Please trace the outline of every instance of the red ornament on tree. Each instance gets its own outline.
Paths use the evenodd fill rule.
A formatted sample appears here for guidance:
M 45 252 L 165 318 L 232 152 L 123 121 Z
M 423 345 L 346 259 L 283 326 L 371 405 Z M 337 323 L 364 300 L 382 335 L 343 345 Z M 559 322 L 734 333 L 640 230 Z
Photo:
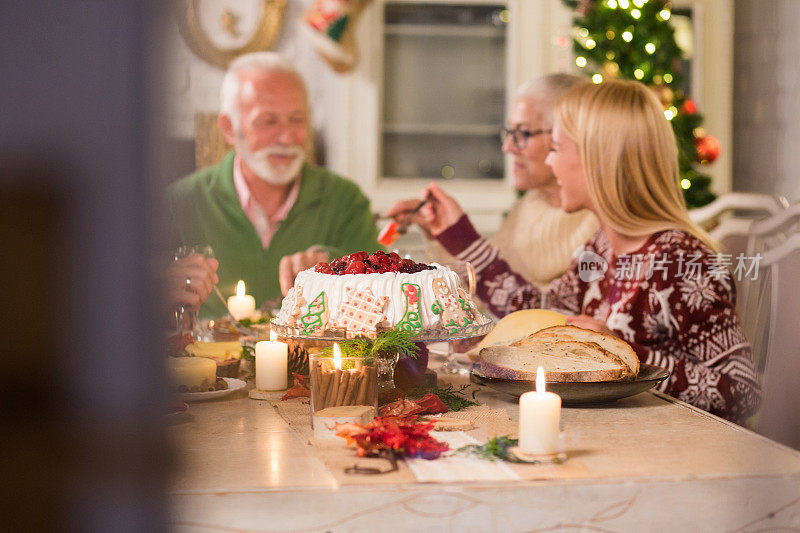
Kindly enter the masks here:
M 704 164 L 712 163 L 720 155 L 721 146 L 718 140 L 714 137 L 710 135 L 707 135 L 702 137 L 695 139 L 695 143 L 697 151 L 697 159 L 699 163 Z
M 682 106 L 682 110 L 684 114 L 690 115 L 694 115 L 697 110 L 696 105 L 692 99 L 686 99 Z
M 580 0 L 579 4 L 577 7 L 577 12 L 584 16 L 588 15 L 592 10 L 594 6 L 592 0 Z

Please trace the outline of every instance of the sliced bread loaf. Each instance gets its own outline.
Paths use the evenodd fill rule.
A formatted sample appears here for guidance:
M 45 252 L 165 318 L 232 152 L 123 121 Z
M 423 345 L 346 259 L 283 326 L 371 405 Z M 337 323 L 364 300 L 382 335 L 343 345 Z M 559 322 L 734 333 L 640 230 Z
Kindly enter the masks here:
M 638 357 L 629 344 L 617 337 L 573 326 L 553 326 L 539 331 L 517 342 L 517 346 L 524 346 L 547 342 L 562 341 L 568 339 L 583 342 L 590 342 L 598 344 L 607 351 L 619 357 L 628 367 L 633 377 L 638 375 L 640 363 Z
M 475 348 L 470 349 L 466 354 L 474 361 L 478 361 L 480 349 L 497 345 L 506 346 L 544 328 L 559 325 L 566 325 L 566 316 L 555 311 L 540 309 L 527 309 L 514 312 L 502 318 L 495 326 L 490 333 L 485 336 Z
M 596 343 L 562 340 L 558 342 L 532 343 L 528 346 L 495 346 L 484 348 L 480 351 L 481 361 L 481 370 L 484 375 L 491 377 L 520 380 L 535 380 L 537 367 L 542 366 L 546 373 L 547 380 L 553 382 L 573 382 L 618 381 L 629 379 L 631 375 L 629 368 L 620 358 L 606 351 Z

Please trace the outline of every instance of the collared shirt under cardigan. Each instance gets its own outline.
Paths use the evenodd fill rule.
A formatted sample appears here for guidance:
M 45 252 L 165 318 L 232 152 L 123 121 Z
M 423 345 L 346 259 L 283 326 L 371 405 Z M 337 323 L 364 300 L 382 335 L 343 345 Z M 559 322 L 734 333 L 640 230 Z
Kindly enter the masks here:
M 237 155 L 234 159 L 233 173 L 234 185 L 243 210 L 261 238 L 262 246 L 267 248 L 275 232 L 286 217 L 297 199 L 299 193 L 302 177 L 299 177 L 293 181 L 286 199 L 272 216 L 268 216 L 252 194 L 241 170 L 241 159 Z
M 169 189 L 170 215 L 172 219 L 172 245 L 211 244 L 218 262 L 219 289 L 226 297 L 234 294 L 237 280 L 244 280 L 248 294 L 254 296 L 257 306 L 281 296 L 277 267 L 283 256 L 306 250 L 313 245 L 323 245 L 333 257 L 361 250 L 375 250 L 381 248 L 377 241 L 377 228 L 373 221 L 369 201 L 356 184 L 325 169 L 306 163 L 303 167 L 299 194 L 293 206 L 272 237 L 268 247 L 264 249 L 260 237 L 242 208 L 234 185 L 233 174 L 234 151 L 230 151 L 220 163 L 200 170 L 176 182 Z M 213 296 L 201 307 L 201 317 L 217 317 L 225 314 L 223 303 Z

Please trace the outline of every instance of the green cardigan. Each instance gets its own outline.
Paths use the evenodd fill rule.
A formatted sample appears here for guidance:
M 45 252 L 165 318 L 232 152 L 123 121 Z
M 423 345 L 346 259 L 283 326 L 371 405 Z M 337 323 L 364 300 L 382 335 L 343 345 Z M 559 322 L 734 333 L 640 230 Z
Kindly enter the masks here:
M 245 280 L 247 294 L 254 296 L 257 308 L 268 300 L 281 297 L 278 274 L 279 261 L 283 256 L 305 250 L 315 244 L 324 246 L 333 257 L 361 250 L 371 251 L 381 248 L 377 241 L 377 229 L 373 221 L 369 201 L 356 184 L 322 168 L 307 164 L 303 165 L 301 187 L 296 202 L 273 236 L 268 247 L 264 249 L 259 236 L 241 206 L 233 181 L 234 152 L 230 151 L 219 164 L 202 169 L 174 183 L 169 189 L 170 213 L 172 217 L 172 242 L 173 246 L 201 244 L 211 245 L 219 262 L 219 288 L 225 297 L 235 294 L 237 280 Z M 201 309 L 201 316 L 214 318 L 225 314 L 225 306 L 212 294 Z

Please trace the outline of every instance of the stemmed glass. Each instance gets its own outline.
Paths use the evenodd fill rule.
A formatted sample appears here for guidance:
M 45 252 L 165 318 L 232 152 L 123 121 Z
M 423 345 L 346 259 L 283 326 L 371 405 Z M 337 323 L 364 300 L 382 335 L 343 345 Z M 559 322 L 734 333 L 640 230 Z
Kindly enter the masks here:
M 190 310 L 180 305 L 175 312 L 176 328 L 179 334 L 189 332 L 194 339 L 202 340 L 210 336 L 210 331 L 202 325 L 199 319 L 199 310 Z M 211 259 L 215 258 L 213 248 L 209 245 L 184 245 L 176 248 L 173 253 L 173 262 L 195 254 L 203 255 L 206 259 Z M 190 288 L 190 279 L 186 278 L 187 290 Z
M 474 297 L 476 286 L 476 274 L 470 262 L 457 261 L 459 262 L 448 263 L 445 265 L 458 274 L 461 279 L 462 285 L 467 288 L 470 299 Z M 468 374 L 470 370 L 456 360 L 452 339 L 446 342 L 445 362 L 438 368 L 438 372 L 444 374 Z

